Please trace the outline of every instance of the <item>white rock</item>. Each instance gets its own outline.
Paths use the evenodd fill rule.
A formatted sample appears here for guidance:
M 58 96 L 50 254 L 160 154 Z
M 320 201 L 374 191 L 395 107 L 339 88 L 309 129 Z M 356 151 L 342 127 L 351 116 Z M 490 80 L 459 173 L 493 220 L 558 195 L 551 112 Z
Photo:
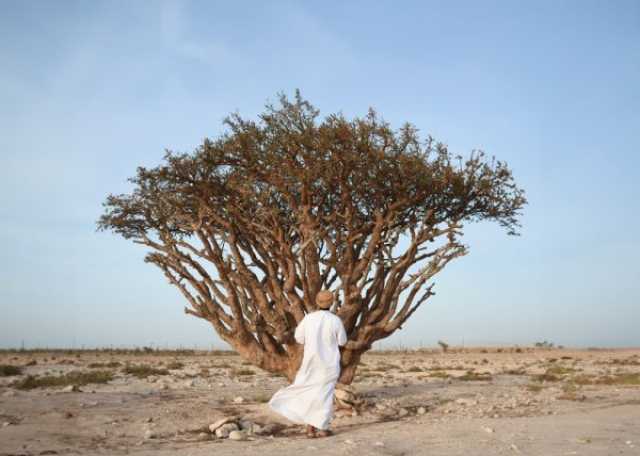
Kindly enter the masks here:
M 194 387 L 196 383 L 195 380 L 192 379 L 187 381 L 184 384 L 185 387 Z
M 231 417 L 225 417 L 209 425 L 209 429 L 212 433 L 214 432 L 223 425 L 233 421 L 234 419 Z
M 347 439 L 343 442 L 346 444 L 352 445 L 356 443 L 354 441 L 350 439 Z
M 77 392 L 81 391 L 79 387 L 76 385 L 68 385 L 61 390 L 64 392 Z
M 489 427 L 484 427 L 482 428 L 485 432 L 489 433 L 493 433 L 496 431 L 493 428 Z
M 144 437 L 146 440 L 153 439 L 157 438 L 157 434 L 152 430 L 147 430 L 144 435 Z
M 374 444 L 374 446 L 379 447 L 383 447 L 385 446 L 384 442 L 380 441 L 376 441 Z
M 422 415 L 426 414 L 427 411 L 425 407 L 422 406 L 417 409 L 417 413 L 418 415 Z
M 242 403 L 244 402 L 244 398 L 242 396 L 238 396 L 233 399 L 234 404 L 235 403 Z
M 237 430 L 233 430 L 228 434 L 228 438 L 231 440 L 241 441 L 242 440 L 246 440 L 247 438 L 246 434 L 244 432 Z
M 405 408 L 401 408 L 398 412 L 398 416 L 403 417 L 409 414 L 409 411 Z
M 7 427 L 11 425 L 11 423 L 9 422 L 5 422 L 1 425 L 4 427 Z
M 238 430 L 238 426 L 234 423 L 228 423 L 221 426 L 217 429 L 216 428 L 215 433 L 216 437 L 221 438 L 227 438 L 230 434 L 232 431 L 236 431 Z

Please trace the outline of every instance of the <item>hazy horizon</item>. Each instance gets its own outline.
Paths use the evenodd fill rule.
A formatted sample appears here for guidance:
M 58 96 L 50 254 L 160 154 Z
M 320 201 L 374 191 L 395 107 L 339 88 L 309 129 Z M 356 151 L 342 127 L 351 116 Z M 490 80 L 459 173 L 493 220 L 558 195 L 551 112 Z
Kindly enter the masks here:
M 72 346 L 224 346 L 208 323 L 182 313 L 186 301 L 155 266 L 142 262 L 147 249 L 110 233 L 94 231 L 106 195 L 129 192 L 137 166 L 159 166 L 165 150 L 192 151 L 206 137 L 216 138 L 223 130 L 222 119 L 232 111 L 253 119 L 280 91 L 292 96 L 296 87 L 324 115 L 342 111 L 347 117 L 362 116 L 373 106 L 395 128 L 408 121 L 465 157 L 476 148 L 507 162 L 529 202 L 523 211 L 521 237 L 509 237 L 495 224 L 466 225 L 464 239 L 471 253 L 454 261 L 435 277 L 435 293 L 400 330 L 377 346 L 435 346 L 440 339 L 452 345 L 531 345 L 545 340 L 568 347 L 640 347 L 640 285 L 638 279 L 640 215 L 637 184 L 640 173 L 640 2 L 544 1 L 526 4 L 505 1 L 407 2 L 392 5 L 355 2 L 296 3 L 119 2 L 4 2 L 0 25 L 0 238 L 3 260 L 0 264 L 0 347 Z

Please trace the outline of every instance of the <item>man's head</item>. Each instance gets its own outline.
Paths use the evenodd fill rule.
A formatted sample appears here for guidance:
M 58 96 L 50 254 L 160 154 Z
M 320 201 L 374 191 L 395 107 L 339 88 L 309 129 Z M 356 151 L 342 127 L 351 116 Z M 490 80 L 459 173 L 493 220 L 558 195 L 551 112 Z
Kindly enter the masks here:
M 321 290 L 316 296 L 316 305 L 321 309 L 326 310 L 330 308 L 333 303 L 333 293 L 327 290 Z

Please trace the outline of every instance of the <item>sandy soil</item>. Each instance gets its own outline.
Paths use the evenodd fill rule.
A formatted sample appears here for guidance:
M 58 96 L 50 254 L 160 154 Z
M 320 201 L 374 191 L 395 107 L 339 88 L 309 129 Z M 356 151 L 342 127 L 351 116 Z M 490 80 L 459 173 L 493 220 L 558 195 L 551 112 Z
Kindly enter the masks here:
M 0 352 L 0 365 L 22 366 L 22 375 L 0 376 L 0 455 L 84 454 L 89 455 L 282 455 L 302 451 L 310 454 L 437 455 L 583 455 L 640 454 L 640 349 L 608 350 L 474 349 L 445 353 L 430 351 L 376 352 L 365 355 L 354 386 L 366 404 L 355 417 L 343 411 L 333 420 L 334 437 L 307 440 L 298 427 L 270 412 L 265 402 L 277 389 L 285 385 L 285 379 L 253 368 L 233 354 L 198 352 L 126 353 L 94 352 Z M 32 375 L 35 379 L 78 371 L 88 373 L 107 371 L 114 375 L 110 382 L 84 384 L 79 391 L 65 391 L 65 385 L 19 389 L 17 383 Z M 248 440 L 238 441 L 217 437 L 209 431 L 209 425 L 222 418 L 234 418 L 249 430 L 241 434 Z M 142 379 L 126 372 L 126 366 L 147 366 L 166 370 Z

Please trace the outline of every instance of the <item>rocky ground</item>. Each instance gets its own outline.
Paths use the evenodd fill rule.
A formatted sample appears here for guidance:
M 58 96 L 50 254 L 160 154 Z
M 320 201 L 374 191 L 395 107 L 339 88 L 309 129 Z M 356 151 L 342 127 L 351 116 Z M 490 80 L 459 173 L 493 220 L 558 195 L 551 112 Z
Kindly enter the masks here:
M 480 348 L 440 352 L 435 350 L 375 352 L 365 355 L 353 386 L 364 403 L 354 412 L 339 409 L 333 423 L 334 437 L 310 440 L 304 437 L 299 426 L 294 426 L 269 411 L 266 402 L 287 380 L 252 367 L 233 354 L 222 352 L 156 351 L 36 351 L 0 352 L 0 455 L 86 454 L 185 455 L 283 455 L 301 451 L 313 454 L 446 455 L 482 455 L 503 454 L 574 455 L 640 454 L 640 349 L 610 350 L 585 350 L 513 348 Z

